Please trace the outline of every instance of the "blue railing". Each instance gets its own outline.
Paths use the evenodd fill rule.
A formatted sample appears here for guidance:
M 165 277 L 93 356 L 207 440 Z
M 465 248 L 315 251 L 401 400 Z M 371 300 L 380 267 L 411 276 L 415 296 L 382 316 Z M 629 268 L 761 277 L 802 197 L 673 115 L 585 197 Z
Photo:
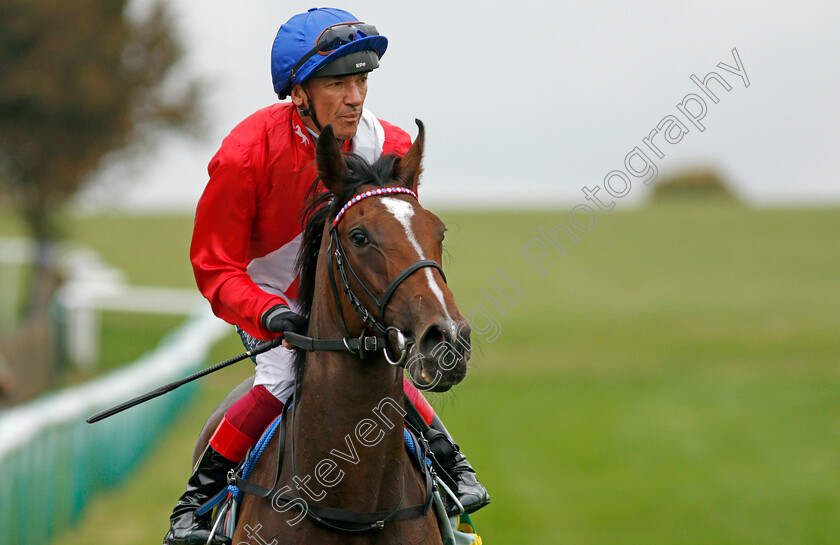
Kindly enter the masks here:
M 171 334 L 152 352 L 126 367 L 74 388 L 48 394 L 21 406 L 0 413 L 0 544 L 41 545 L 48 544 L 58 530 L 71 526 L 80 516 L 86 503 L 97 491 L 117 484 L 129 474 L 139 460 L 153 447 L 161 432 L 184 407 L 194 393 L 194 384 L 188 384 L 170 393 L 92 425 L 84 421 L 90 415 L 190 373 L 205 363 L 210 346 L 228 331 L 228 327 L 203 309 Z

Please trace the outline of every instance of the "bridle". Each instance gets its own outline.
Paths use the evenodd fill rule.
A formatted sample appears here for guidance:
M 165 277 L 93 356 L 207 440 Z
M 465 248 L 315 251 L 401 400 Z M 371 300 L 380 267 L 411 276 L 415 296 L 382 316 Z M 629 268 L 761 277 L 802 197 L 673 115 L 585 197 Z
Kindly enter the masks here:
M 337 226 L 347 209 L 365 198 L 397 194 L 407 194 L 417 199 L 416 192 L 404 187 L 386 187 L 360 193 L 345 204 L 335 217 L 330 228 L 328 251 L 330 258 L 329 275 L 333 296 L 346 337 L 338 340 L 315 339 L 290 332 L 284 334 L 285 340 L 291 345 L 308 350 L 347 350 L 363 359 L 370 353 L 381 350 L 389 364 L 404 367 L 409 345 L 400 329 L 385 324 L 385 310 L 396 289 L 412 274 L 421 268 L 434 267 L 446 279 L 440 264 L 433 260 L 421 259 L 408 266 L 393 279 L 380 298 L 376 297 L 356 273 L 350 264 L 339 236 Z M 337 531 L 356 534 L 384 529 L 386 523 L 413 519 L 425 515 L 431 509 L 437 487 L 435 470 L 424 461 L 433 456 L 426 439 L 419 431 L 413 430 L 417 439 L 419 464 L 425 479 L 425 493 L 423 503 L 405 507 L 405 482 L 403 482 L 400 499 L 396 507 L 386 511 L 363 513 L 316 505 L 307 505 L 304 514 L 318 524 Z M 278 459 L 274 485 L 268 489 L 250 482 L 231 471 L 227 481 L 244 492 L 264 498 L 271 498 L 273 502 L 288 508 L 299 508 L 301 498 L 280 493 L 276 489 L 282 468 L 282 454 Z M 366 337 L 364 326 L 360 338 L 353 337 L 349 332 L 343 314 L 333 264 L 338 271 L 344 291 L 353 307 L 366 325 L 379 334 Z M 377 315 L 372 314 L 359 299 L 350 286 L 347 270 L 377 306 Z M 294 440 L 294 403 L 287 403 L 285 411 L 291 420 L 292 433 L 290 439 L 292 473 L 296 475 Z M 390 331 L 396 331 L 400 353 L 396 361 L 390 358 L 387 348 L 387 336 Z M 299 380 L 295 378 L 295 397 L 299 399 Z M 281 426 L 282 433 L 279 440 L 282 445 L 285 441 L 285 427 Z
M 345 204 L 336 215 L 329 230 L 330 240 L 327 251 L 330 257 L 329 276 L 334 302 L 346 337 L 339 340 L 319 340 L 289 332 L 285 334 L 286 341 L 293 346 L 307 350 L 346 350 L 363 359 L 380 350 L 389 364 L 396 366 L 404 366 L 412 343 L 407 341 L 402 331 L 385 323 L 385 314 L 388 303 L 399 286 L 411 275 L 419 269 L 430 267 L 437 269 L 446 283 L 446 277 L 440 264 L 433 260 L 427 259 L 418 260 L 404 269 L 393 279 L 380 297 L 375 296 L 351 266 L 338 233 L 338 224 L 348 209 L 359 202 L 370 197 L 406 194 L 418 199 L 416 193 L 409 188 L 401 187 L 386 187 L 367 191 L 356 195 Z M 350 333 L 343 313 L 338 286 L 334 275 L 337 268 L 343 291 L 362 321 L 376 334 L 368 336 L 364 327 L 359 337 L 355 337 Z M 351 287 L 347 271 L 376 306 L 376 315 L 368 310 Z M 396 337 L 396 346 L 400 353 L 396 359 L 392 359 L 388 351 L 388 336 L 392 331 Z

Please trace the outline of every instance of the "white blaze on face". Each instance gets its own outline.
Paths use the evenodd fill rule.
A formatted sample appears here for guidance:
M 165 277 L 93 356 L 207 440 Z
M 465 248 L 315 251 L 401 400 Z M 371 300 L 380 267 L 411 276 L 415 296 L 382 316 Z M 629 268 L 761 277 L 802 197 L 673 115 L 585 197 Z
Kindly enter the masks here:
M 390 197 L 383 197 L 381 200 L 387 209 L 397 220 L 403 227 L 406 233 L 407 238 L 417 252 L 420 260 L 426 259 L 411 227 L 411 219 L 414 214 L 414 207 L 408 202 Z M 431 267 L 424 267 L 424 271 L 430 288 L 438 299 L 449 323 L 453 323 L 446 306 L 443 293 L 433 276 Z

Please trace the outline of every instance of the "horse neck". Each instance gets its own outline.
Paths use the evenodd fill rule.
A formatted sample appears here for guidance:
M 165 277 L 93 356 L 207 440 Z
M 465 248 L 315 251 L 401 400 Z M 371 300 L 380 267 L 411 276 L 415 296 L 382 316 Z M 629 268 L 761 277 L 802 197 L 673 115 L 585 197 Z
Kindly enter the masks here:
M 332 459 L 345 474 L 340 483 L 328 489 L 328 497 L 323 500 L 325 504 L 347 508 L 375 510 L 391 507 L 399 500 L 405 459 L 403 440 L 403 400 L 402 369 L 388 365 L 379 353 L 363 361 L 348 352 L 319 351 L 307 353 L 300 399 L 295 417 L 296 472 L 300 475 L 315 475 L 315 468 L 323 460 Z M 334 339 L 346 336 L 337 318 L 331 295 L 314 300 L 310 320 L 309 335 L 315 338 Z M 351 331 L 355 331 L 351 320 L 357 318 L 344 313 Z M 323 295 L 331 293 L 328 286 L 321 283 Z

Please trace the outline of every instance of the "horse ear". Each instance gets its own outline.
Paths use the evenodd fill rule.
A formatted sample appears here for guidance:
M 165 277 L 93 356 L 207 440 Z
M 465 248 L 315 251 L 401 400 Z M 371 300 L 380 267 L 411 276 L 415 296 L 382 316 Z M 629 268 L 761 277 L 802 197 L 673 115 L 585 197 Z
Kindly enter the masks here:
M 396 175 L 398 180 L 406 187 L 416 192 L 422 170 L 422 160 L 424 144 L 424 124 L 418 119 L 414 119 L 419 129 L 417 137 L 406 154 L 400 161 Z
M 347 170 L 346 162 L 343 158 L 331 125 L 327 125 L 321 132 L 318 138 L 316 146 L 316 160 L 319 177 L 326 188 L 336 196 L 341 192 Z

